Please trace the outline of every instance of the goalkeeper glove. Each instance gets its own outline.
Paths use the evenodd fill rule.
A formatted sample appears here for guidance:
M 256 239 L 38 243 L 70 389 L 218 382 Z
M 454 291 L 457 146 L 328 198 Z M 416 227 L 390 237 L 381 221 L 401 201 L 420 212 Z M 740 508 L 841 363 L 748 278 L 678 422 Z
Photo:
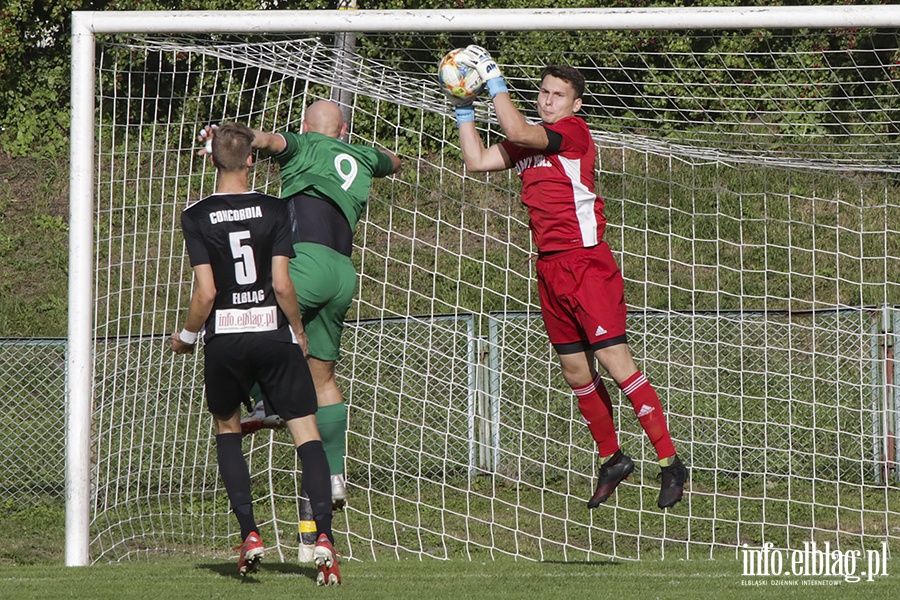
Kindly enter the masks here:
M 493 59 L 488 51 L 482 47 L 475 45 L 470 45 L 457 55 L 457 60 L 465 65 L 475 68 L 481 78 L 485 83 L 492 98 L 500 93 L 508 92 L 508 90 L 499 67 Z
M 458 128 L 462 123 L 469 122 L 474 122 L 474 98 L 461 98 L 450 93 L 449 90 L 443 89 L 445 95 L 450 103 L 454 106 Z

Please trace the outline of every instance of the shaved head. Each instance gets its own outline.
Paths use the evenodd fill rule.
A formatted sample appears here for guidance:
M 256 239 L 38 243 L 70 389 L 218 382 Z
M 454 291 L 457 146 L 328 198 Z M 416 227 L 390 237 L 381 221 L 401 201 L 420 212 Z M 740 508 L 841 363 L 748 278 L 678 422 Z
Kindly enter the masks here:
M 304 121 L 304 131 L 310 131 L 320 133 L 327 136 L 337 138 L 341 137 L 344 132 L 344 125 L 343 116 L 339 105 L 331 101 L 321 100 L 310 105 L 307 109 Z

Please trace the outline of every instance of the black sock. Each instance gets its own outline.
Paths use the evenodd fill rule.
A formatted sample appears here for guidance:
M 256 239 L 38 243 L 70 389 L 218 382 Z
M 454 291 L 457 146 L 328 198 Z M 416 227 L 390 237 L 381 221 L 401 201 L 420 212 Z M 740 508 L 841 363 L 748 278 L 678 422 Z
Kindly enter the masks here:
M 238 433 L 216 435 L 217 453 L 217 462 L 231 505 L 240 525 L 241 531 L 241 539 L 244 540 L 251 532 L 260 533 L 253 515 L 250 478 L 249 470 L 241 447 L 242 434 Z
M 245 540 L 250 533 L 255 533 L 259 534 L 259 530 L 255 520 L 251 502 L 240 506 L 233 507 L 233 511 L 237 518 L 241 529 L 241 539 Z
M 330 471 L 326 455 L 321 441 L 316 440 L 305 443 L 297 448 L 297 453 L 302 465 L 303 473 L 303 483 L 302 488 L 309 498 L 312 508 L 317 529 L 317 536 L 325 533 L 332 544 L 334 540 L 332 529 L 332 513 Z

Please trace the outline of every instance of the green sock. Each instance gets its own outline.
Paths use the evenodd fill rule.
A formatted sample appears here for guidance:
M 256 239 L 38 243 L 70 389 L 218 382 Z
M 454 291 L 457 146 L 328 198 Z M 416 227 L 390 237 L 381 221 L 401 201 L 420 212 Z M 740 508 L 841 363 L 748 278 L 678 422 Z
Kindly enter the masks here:
M 666 467 L 670 466 L 674 463 L 676 456 L 677 455 L 673 455 L 673 456 L 658 460 L 661 467 Z
M 263 394 L 258 382 L 255 382 L 253 386 L 250 391 L 250 396 L 253 400 L 254 406 L 258 402 L 264 399 L 264 394 Z
M 248 398 L 244 398 L 242 401 L 248 412 L 252 413 L 255 407 L 258 402 L 264 400 L 264 395 L 261 390 L 259 383 L 255 382 L 250 391 Z
M 330 471 L 332 475 L 344 473 L 344 456 L 348 413 L 346 403 L 341 403 L 319 407 L 316 416 L 317 423 L 329 464 Z
M 614 457 L 616 453 L 606 456 L 601 456 L 600 465 L 604 464 Z

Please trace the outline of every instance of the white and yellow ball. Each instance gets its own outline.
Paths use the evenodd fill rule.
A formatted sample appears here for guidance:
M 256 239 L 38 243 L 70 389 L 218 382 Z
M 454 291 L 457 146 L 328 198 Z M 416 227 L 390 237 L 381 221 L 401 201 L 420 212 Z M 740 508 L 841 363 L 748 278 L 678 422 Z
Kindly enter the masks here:
M 453 96 L 464 99 L 473 98 L 484 89 L 484 83 L 475 69 L 457 61 L 457 55 L 464 49 L 458 48 L 447 53 L 440 62 L 438 72 L 438 79 L 441 85 Z

